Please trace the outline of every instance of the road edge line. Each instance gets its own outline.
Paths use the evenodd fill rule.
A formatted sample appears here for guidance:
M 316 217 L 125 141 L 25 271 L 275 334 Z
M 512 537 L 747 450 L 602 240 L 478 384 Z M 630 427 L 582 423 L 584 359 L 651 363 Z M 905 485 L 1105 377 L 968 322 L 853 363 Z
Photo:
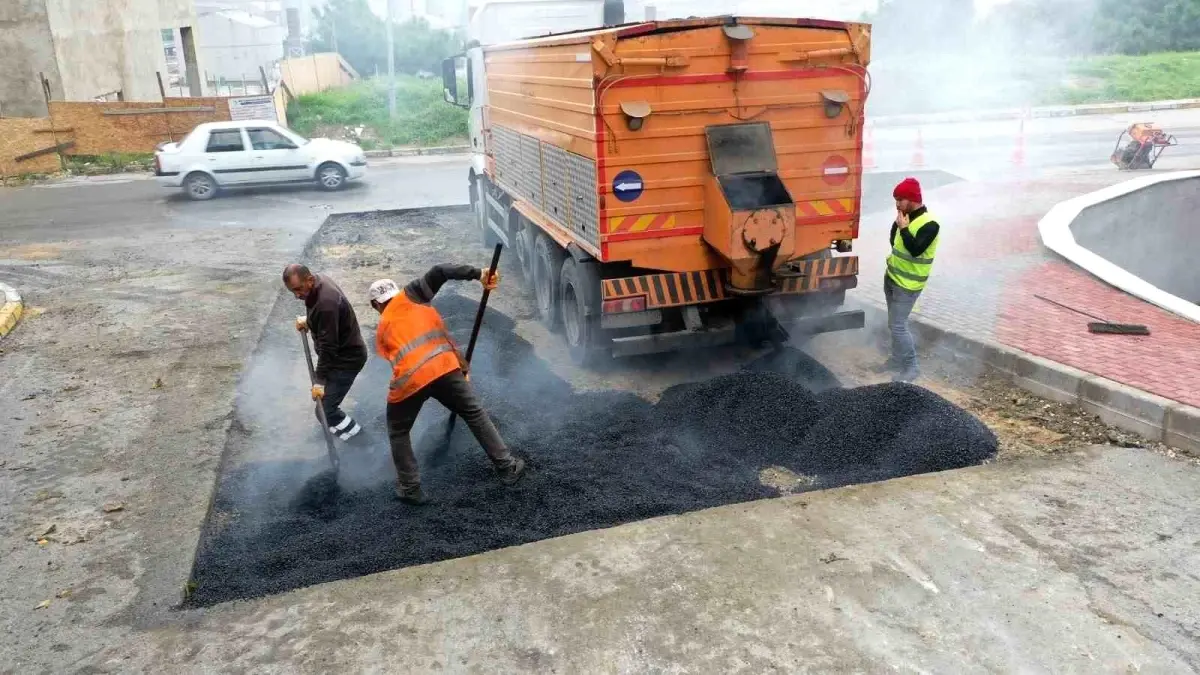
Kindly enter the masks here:
M 438 146 L 415 148 L 396 148 L 365 151 L 364 155 L 370 158 L 399 157 L 456 155 L 469 153 L 471 149 L 469 145 L 457 145 L 453 146 Z

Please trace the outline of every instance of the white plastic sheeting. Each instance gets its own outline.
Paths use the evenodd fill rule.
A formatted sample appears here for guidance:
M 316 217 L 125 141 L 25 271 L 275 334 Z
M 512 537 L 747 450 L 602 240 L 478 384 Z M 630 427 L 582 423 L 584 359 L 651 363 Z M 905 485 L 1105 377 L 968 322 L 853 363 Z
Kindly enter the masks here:
M 1040 237 L 1047 247 L 1104 281 L 1128 293 L 1185 318 L 1200 323 L 1200 306 L 1178 297 L 1151 284 L 1136 275 L 1087 249 L 1076 242 L 1070 226 L 1084 209 L 1162 182 L 1200 178 L 1200 170 L 1146 175 L 1062 202 L 1053 207 L 1038 223 Z M 1182 240 L 1176 253 L 1180 255 L 1191 255 L 1190 249 L 1194 242 Z

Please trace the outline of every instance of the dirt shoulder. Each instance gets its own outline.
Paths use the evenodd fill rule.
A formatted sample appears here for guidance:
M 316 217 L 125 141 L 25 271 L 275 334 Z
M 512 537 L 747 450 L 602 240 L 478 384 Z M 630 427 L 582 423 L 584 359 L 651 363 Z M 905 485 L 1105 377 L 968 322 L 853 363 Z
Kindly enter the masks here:
M 203 204 L 183 202 L 147 181 L 110 185 L 12 190 L 4 196 L 9 213 L 0 229 L 0 275 L 21 288 L 28 309 L 19 327 L 4 340 L 0 354 L 0 415 L 6 435 L 0 445 L 0 467 L 7 497 L 0 509 L 0 583 L 7 589 L 0 599 L 8 637 L 0 647 L 0 671 L 65 672 L 70 664 L 89 663 L 105 647 L 127 641 L 132 630 L 179 620 L 170 610 L 178 601 L 205 513 L 233 408 L 235 387 L 247 354 L 260 335 L 266 308 L 278 292 L 280 268 L 299 255 L 309 235 L 325 219 L 330 201 L 363 198 L 366 192 L 330 196 L 310 190 L 243 194 Z

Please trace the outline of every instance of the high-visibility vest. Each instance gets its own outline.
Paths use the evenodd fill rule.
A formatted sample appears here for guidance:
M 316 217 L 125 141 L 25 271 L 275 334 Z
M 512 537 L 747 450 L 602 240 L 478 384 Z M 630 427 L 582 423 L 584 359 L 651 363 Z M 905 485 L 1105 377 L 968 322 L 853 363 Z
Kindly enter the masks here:
M 924 288 L 930 275 L 940 238 L 940 232 L 920 257 L 913 256 L 905 246 L 899 227 L 892 241 L 892 251 L 887 260 L 887 274 L 899 287 L 912 291 L 919 291 Z M 932 215 L 927 211 L 909 223 L 907 229 L 914 237 L 925 225 L 934 220 Z
M 436 309 L 428 305 L 413 302 L 402 292 L 389 302 L 383 312 L 377 329 L 376 348 L 380 356 L 392 363 L 392 376 L 387 400 L 391 403 L 402 401 L 443 375 L 459 369 L 461 365 L 456 346 Z

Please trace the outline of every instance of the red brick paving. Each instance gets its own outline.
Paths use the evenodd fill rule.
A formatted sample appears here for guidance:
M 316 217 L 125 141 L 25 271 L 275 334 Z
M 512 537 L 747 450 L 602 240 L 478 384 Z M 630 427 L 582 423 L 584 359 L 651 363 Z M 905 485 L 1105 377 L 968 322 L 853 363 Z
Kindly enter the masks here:
M 925 199 L 942 225 L 942 242 L 930 284 L 918 303 L 915 314 L 952 331 L 1014 348 L 1200 408 L 1200 325 L 1176 316 L 1112 287 L 1044 248 L 1037 233 L 1036 222 L 1056 203 L 1121 181 L 1125 176 L 1106 173 L 1089 173 L 1043 181 L 1005 181 L 959 183 L 930 192 Z M 856 250 L 861 262 L 860 288 L 855 291 L 857 298 L 882 306 L 881 280 L 891 213 L 865 217 Z M 1037 294 L 1117 323 L 1140 323 L 1149 326 L 1151 336 L 1093 335 L 1086 330 L 1090 319 L 1037 299 Z
M 1051 261 L 1030 269 L 1003 297 L 1005 319 L 997 323 L 996 338 L 1000 343 L 1187 404 L 1200 407 L 1200 325 L 1169 313 L 1105 284 L 1065 261 Z M 1140 323 L 1148 326 L 1151 336 L 1100 335 L 1088 333 L 1087 326 L 1091 319 L 1038 299 L 1037 294 L 1116 323 Z

